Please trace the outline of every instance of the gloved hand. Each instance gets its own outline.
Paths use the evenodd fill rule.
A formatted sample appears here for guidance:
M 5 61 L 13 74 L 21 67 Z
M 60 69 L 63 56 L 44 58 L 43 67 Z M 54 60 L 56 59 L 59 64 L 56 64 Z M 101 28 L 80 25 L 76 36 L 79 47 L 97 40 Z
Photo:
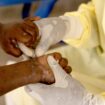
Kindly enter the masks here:
M 43 84 L 40 83 L 26 86 L 26 90 L 32 97 L 33 98 L 37 99 L 40 103 L 42 105 L 105 105 L 105 101 L 101 98 L 103 97 L 95 96 L 92 94 L 87 92 L 83 86 L 76 80 L 68 74 L 66 73 L 58 63 L 52 56 L 48 56 L 48 59 L 47 60 L 49 65 L 52 70 L 55 77 L 55 83 L 51 85 L 47 85 Z M 21 48 L 20 49 L 24 52 L 26 47 L 22 44 L 19 44 Z M 32 54 L 27 54 L 29 55 L 33 54 L 31 53 Z M 26 51 L 28 51 L 27 48 Z M 30 49 L 29 50 L 30 52 Z
M 57 62 L 52 56 L 49 56 L 48 59 L 48 63 L 49 65 L 52 69 L 55 76 L 55 80 L 56 80 L 55 84 L 49 85 L 42 84 L 30 85 L 26 87 L 27 92 L 34 98 L 38 100 L 39 101 L 41 105 L 105 105 L 105 101 L 99 97 L 87 92 L 83 86 L 76 80 L 65 72 Z
M 41 56 L 42 55 L 53 45 L 57 43 L 62 40 L 65 34 L 66 28 L 66 24 L 63 22 L 65 21 L 60 18 L 58 18 L 54 17 L 56 18 L 43 19 L 39 21 L 36 21 L 35 23 L 38 27 L 40 32 L 41 38 L 39 43 L 38 44 L 37 48 L 35 49 L 36 53 L 37 56 Z
M 77 39 L 81 37 L 83 30 L 82 24 L 81 23 L 77 17 L 71 16 L 59 16 L 61 17 L 56 17 L 43 19 L 34 22 L 38 27 L 40 34 L 41 39 L 40 40 L 35 50 L 36 51 L 36 55 L 39 56 L 43 55 L 52 45 L 54 45 L 59 42 L 66 39 L 75 39 L 73 38 Z
M 60 18 L 47 18 L 49 19 L 45 18 L 47 19 L 42 19 L 38 21 L 34 21 L 35 25 L 37 25 L 37 26 L 39 30 L 39 34 L 41 38 L 35 49 L 36 50 L 33 50 L 29 48 L 25 47 L 25 45 L 21 43 L 20 42 L 19 48 L 20 46 L 21 50 L 25 50 L 23 51 L 25 54 L 25 55 L 33 57 L 37 56 L 41 56 L 53 45 L 62 40 L 65 34 L 67 29 L 66 25 L 65 20 L 64 20 Z

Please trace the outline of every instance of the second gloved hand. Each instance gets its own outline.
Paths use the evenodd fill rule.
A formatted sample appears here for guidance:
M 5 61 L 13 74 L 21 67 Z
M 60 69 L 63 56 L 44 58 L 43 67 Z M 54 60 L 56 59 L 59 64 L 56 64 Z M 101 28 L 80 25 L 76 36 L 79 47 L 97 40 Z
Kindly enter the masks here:
M 105 101 L 101 98 L 103 97 L 96 96 L 91 93 L 87 92 L 83 86 L 82 87 L 81 83 L 76 80 L 65 72 L 52 56 L 49 56 L 48 59 L 48 63 L 51 68 L 53 71 L 55 78 L 55 82 L 56 80 L 55 84 L 50 85 L 40 84 L 35 84 L 27 86 L 26 91 L 27 89 L 27 91 L 33 98 L 37 99 L 40 103 L 40 105 L 105 105 Z

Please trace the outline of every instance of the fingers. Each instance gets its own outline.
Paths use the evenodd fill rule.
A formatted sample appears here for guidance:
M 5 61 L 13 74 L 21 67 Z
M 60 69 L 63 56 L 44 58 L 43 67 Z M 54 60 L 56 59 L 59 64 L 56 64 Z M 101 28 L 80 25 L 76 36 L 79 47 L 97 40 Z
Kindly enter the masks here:
M 21 50 L 25 55 L 29 57 L 33 57 L 34 55 L 34 50 L 26 46 L 22 43 L 19 43 L 18 41 L 18 45 Z
M 6 24 L 3 28 L 4 33 L 3 31 L 2 35 L 3 33 L 1 41 L 3 49 L 8 53 L 14 56 L 18 57 L 22 53 L 17 46 L 18 44 L 18 42 L 20 42 L 26 45 L 27 46 L 32 48 L 36 44 L 35 42 L 37 41 L 37 37 L 39 32 L 38 33 L 38 29 L 37 26 L 32 22 L 39 19 L 39 17 L 35 17 L 33 18 L 28 18 L 23 21 L 24 22 L 16 23 Z
M 63 58 L 59 61 L 59 64 L 63 67 L 61 68 L 65 68 L 68 64 L 68 63 L 67 59 Z
M 33 28 L 35 28 L 35 24 L 34 21 L 40 20 L 40 17 L 29 17 L 25 19 L 24 20 L 24 24 L 28 25 Z
M 31 47 L 36 47 L 33 45 L 35 45 L 38 39 L 37 39 L 39 35 L 39 31 L 37 26 L 36 25 L 33 21 L 39 20 L 39 17 L 32 17 L 30 18 L 31 17 L 27 18 L 24 20 L 22 25 L 21 26 L 22 30 L 26 33 L 27 33 L 31 36 L 31 40 L 27 43 L 26 44 L 25 42 L 26 46 Z
M 37 39 L 38 33 L 37 34 L 36 29 L 24 24 L 23 23 L 21 27 L 23 32 L 23 33 L 29 36 L 30 36 L 30 38 L 28 42 L 25 44 L 30 47 L 31 46 L 34 44 Z
M 70 74 L 68 73 L 71 73 L 72 70 L 70 66 L 68 66 L 68 60 L 66 58 L 62 58 L 59 62 L 59 63 L 61 66 L 66 72 L 66 73 Z
M 26 43 L 30 42 L 32 38 L 31 37 L 29 34 L 26 33 L 22 34 L 24 33 L 20 33 L 21 35 L 16 36 L 16 41 L 20 42 L 25 44 Z
M 58 61 L 61 60 L 62 57 L 60 53 L 55 52 L 53 55 L 53 57 L 56 58 L 54 59 Z
M 31 34 L 30 36 L 29 33 L 26 32 L 21 29 L 23 28 L 17 28 L 16 31 L 14 38 L 14 41 L 16 39 L 18 41 L 24 43 L 30 42 L 32 38 Z
M 16 42 L 15 41 L 11 42 L 11 40 L 7 40 L 6 43 L 4 43 L 3 49 L 9 54 L 14 55 L 12 56 L 18 57 L 22 54 L 21 50 L 15 46 L 16 44 Z
M 18 47 L 18 42 L 24 43 L 24 44 L 29 42 L 30 40 L 31 42 L 32 37 L 31 39 L 32 36 L 27 33 L 23 31 L 22 30 L 22 29 L 16 26 L 16 29 L 14 26 L 15 29 L 14 30 L 12 29 L 11 31 L 7 30 L 6 36 L 7 36 L 4 41 L 3 44 L 3 48 L 7 53 L 12 55 L 16 57 L 19 57 L 22 53 L 20 49 Z
M 67 66 L 63 69 L 69 74 L 72 72 L 72 68 L 69 66 Z
M 68 67 L 68 60 L 66 58 L 62 58 L 61 54 L 57 52 L 53 53 L 53 55 L 54 59 L 55 57 L 55 61 L 56 59 L 61 66 L 68 74 L 71 73 L 72 69 L 69 65 Z
M 16 34 L 16 39 L 19 39 L 17 40 L 23 43 L 25 43 L 25 46 L 26 44 L 29 48 L 30 47 L 34 44 L 37 39 L 37 37 L 39 34 L 39 32 L 37 26 L 36 26 L 34 22 L 33 24 L 33 21 L 38 20 L 39 20 L 39 17 L 34 17 L 30 18 L 31 17 L 24 19 L 25 20 L 21 23 L 23 24 L 18 24 L 15 28 L 17 29 L 14 29 L 18 32 L 19 32 L 17 36 Z

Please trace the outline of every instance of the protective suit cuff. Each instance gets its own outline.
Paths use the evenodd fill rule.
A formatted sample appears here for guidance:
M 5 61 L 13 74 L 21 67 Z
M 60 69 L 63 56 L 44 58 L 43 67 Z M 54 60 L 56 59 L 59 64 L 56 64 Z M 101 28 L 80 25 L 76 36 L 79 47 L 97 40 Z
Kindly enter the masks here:
M 88 24 L 89 22 L 88 23 L 89 19 L 87 22 L 87 20 L 83 13 L 75 12 L 68 12 L 70 13 L 65 13 L 64 16 L 71 16 L 78 17 L 83 27 L 83 31 L 81 37 L 77 39 L 70 39 L 72 38 L 68 39 L 65 39 L 64 42 L 66 42 L 66 43 L 71 45 L 77 47 L 83 46 L 84 42 L 85 44 L 88 39 L 89 39 L 91 30 L 91 26 Z

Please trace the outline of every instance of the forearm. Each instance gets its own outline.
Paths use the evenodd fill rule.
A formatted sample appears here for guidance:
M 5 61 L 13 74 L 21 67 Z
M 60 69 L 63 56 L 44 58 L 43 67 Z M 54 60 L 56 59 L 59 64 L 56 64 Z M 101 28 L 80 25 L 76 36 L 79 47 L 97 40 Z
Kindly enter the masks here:
M 32 64 L 31 64 L 32 62 L 30 61 L 27 61 L 23 62 L 7 66 L 0 67 L 0 95 L 2 95 L 12 90 L 25 85 L 32 83 L 32 77 L 31 79 L 32 73 L 32 66 L 31 68 Z M 36 83 L 40 81 L 40 73 L 38 73 L 37 63 L 36 66 L 34 74 L 35 76 L 34 83 Z

